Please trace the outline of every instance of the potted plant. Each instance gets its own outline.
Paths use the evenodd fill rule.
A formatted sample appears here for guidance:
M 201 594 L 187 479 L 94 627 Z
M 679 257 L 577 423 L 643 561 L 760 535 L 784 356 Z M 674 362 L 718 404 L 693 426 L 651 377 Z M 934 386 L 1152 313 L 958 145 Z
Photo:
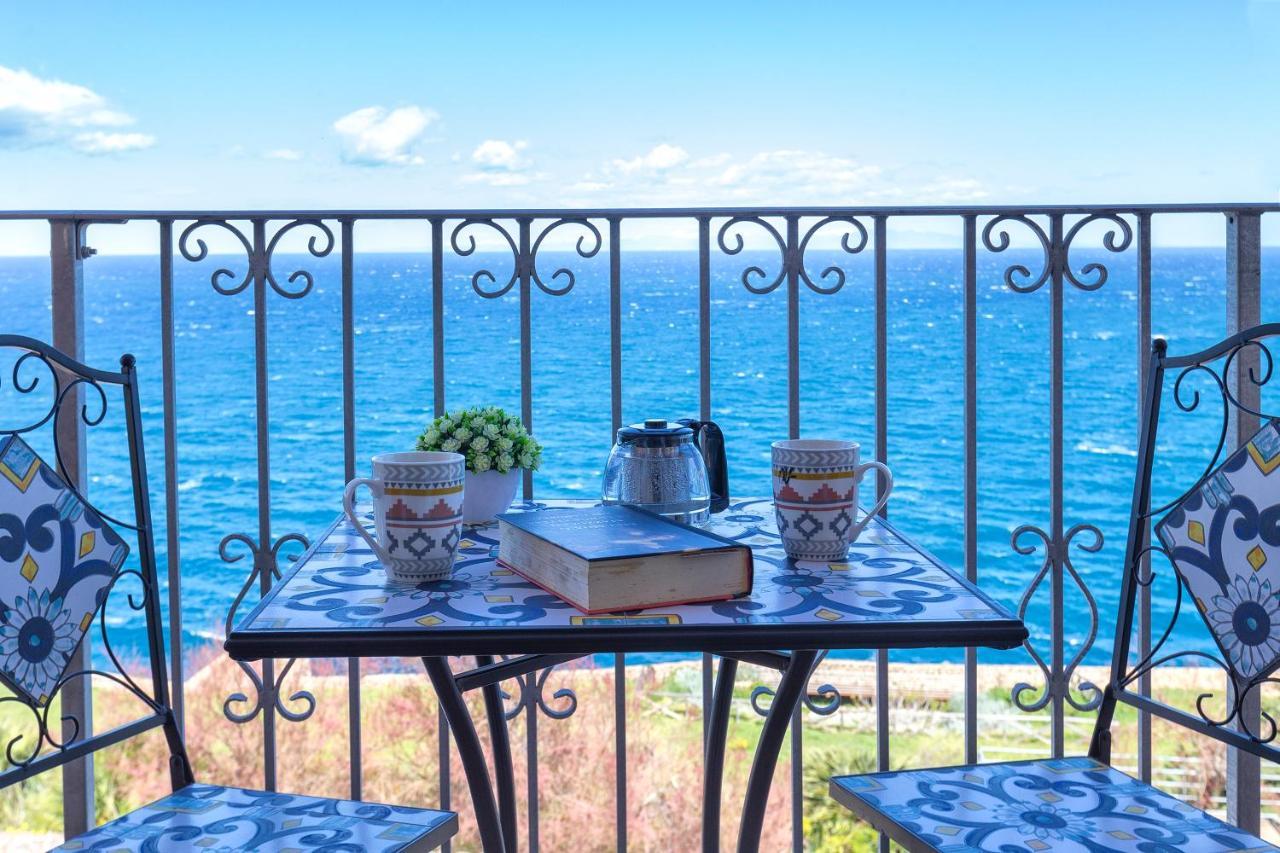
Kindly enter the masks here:
M 437 417 L 417 439 L 417 450 L 455 452 L 465 455 L 466 469 L 463 507 L 464 523 L 475 524 L 490 522 L 512 504 L 519 483 L 521 469 L 537 470 L 541 461 L 542 447 L 527 431 L 520 419 L 497 407 L 463 409 Z

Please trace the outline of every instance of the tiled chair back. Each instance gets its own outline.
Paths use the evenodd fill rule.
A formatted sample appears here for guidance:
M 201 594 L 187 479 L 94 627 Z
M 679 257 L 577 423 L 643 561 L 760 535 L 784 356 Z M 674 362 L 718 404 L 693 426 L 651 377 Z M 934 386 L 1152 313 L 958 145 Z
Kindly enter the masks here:
M 170 777 L 175 790 L 192 782 L 191 771 L 169 697 L 137 381 L 133 356 L 121 357 L 119 373 L 91 368 L 34 339 L 0 333 L 0 406 L 0 750 L 0 789 L 155 728 L 164 730 L 170 755 Z M 77 488 L 65 465 L 70 426 L 85 430 L 122 419 L 131 478 L 132 521 L 127 510 L 114 516 L 93 505 Z M 81 720 L 61 706 L 61 694 L 72 683 L 122 690 L 136 700 L 137 716 L 102 733 L 87 731 Z M 107 629 L 107 609 L 142 615 L 147 629 L 142 670 L 122 666 Z M 92 634 L 92 659 L 78 661 L 75 652 L 84 637 Z M 51 435 L 53 452 L 42 457 L 31 446 L 48 446 Z
M 1249 711 L 1268 684 L 1280 683 L 1276 671 L 1280 666 L 1280 506 L 1257 506 L 1243 488 L 1233 491 L 1240 477 L 1280 477 L 1280 430 L 1265 429 L 1245 447 L 1246 454 L 1225 467 L 1226 479 L 1214 472 L 1232 457 L 1236 440 L 1271 422 L 1261 401 L 1276 370 L 1271 349 L 1280 341 L 1280 324 L 1267 324 L 1248 329 L 1205 350 L 1186 356 L 1168 356 L 1164 339 L 1153 341 L 1143 402 L 1135 479 L 1110 682 L 1105 691 L 1089 754 L 1109 762 L 1111 742 L 1110 726 L 1119 701 L 1254 755 L 1280 763 L 1276 720 L 1266 712 Z M 1178 707 L 1138 692 L 1143 676 L 1179 663 L 1207 666 L 1222 672 L 1222 686 Z M 1145 587 L 1153 604 L 1150 646 L 1144 650 L 1137 635 Z M 1169 460 L 1201 446 L 1208 448 L 1197 478 Z M 1182 579 L 1174 568 L 1174 556 L 1187 568 Z M 1193 631 L 1203 642 L 1188 645 Z

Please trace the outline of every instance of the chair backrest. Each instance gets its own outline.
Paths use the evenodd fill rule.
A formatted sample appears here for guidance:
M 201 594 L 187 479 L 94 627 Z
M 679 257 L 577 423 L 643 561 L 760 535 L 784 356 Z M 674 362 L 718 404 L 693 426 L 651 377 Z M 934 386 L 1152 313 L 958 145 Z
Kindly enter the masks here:
M 1168 356 L 1164 339 L 1153 340 L 1142 407 L 1139 444 L 1110 681 L 1105 693 L 1090 753 L 1108 759 L 1111 721 L 1116 703 L 1120 701 L 1247 752 L 1280 762 L 1277 722 L 1270 714 L 1255 710 L 1266 685 L 1280 682 L 1280 556 L 1280 523 L 1280 505 L 1258 507 L 1248 491 L 1266 492 L 1273 484 L 1260 485 L 1273 470 L 1280 484 L 1280 434 L 1260 402 L 1275 367 L 1270 345 L 1280 341 L 1280 323 L 1253 327 L 1202 351 L 1184 356 Z M 1222 687 L 1205 690 L 1181 708 L 1139 693 L 1141 677 L 1165 667 L 1189 664 L 1212 668 Z M 1137 637 L 1138 613 L 1145 600 L 1151 611 L 1149 648 L 1144 650 Z M 1206 452 L 1188 472 L 1185 456 L 1203 446 Z M 1200 643 L 1186 642 L 1197 630 Z M 1182 577 L 1175 569 L 1175 559 L 1184 567 Z M 1251 442 L 1244 440 L 1266 426 Z
M 123 355 L 119 373 L 91 368 L 32 338 L 0 334 L 0 358 L 7 359 L 0 380 L 0 684 L 0 712 L 0 727 L 0 789 L 155 728 L 163 728 L 169 747 L 171 776 L 175 788 L 192 782 L 190 768 L 170 704 L 136 372 L 133 356 Z M 123 420 L 133 507 L 113 516 L 90 502 L 77 486 L 74 470 L 68 471 L 66 454 L 79 451 L 75 436 L 118 417 Z M 137 702 L 138 716 L 107 731 L 92 732 L 59 701 L 69 684 L 116 689 Z M 129 671 L 112 646 L 106 612 L 123 608 L 146 626 L 145 672 Z M 85 660 L 75 651 L 88 636 L 94 652 Z M 52 458 L 43 458 L 31 445 L 50 445 Z

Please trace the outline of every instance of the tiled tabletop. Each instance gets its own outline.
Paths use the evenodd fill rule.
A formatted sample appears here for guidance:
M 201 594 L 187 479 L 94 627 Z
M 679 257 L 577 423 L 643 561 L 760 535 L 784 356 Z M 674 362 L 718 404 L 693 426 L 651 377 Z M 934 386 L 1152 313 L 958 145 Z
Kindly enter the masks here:
M 843 562 L 789 561 L 776 530 L 770 498 L 739 500 L 712 522 L 713 532 L 751 546 L 755 560 L 753 592 L 735 600 L 590 617 L 497 564 L 497 525 L 465 529 L 452 579 L 413 586 L 390 583 L 373 554 L 344 517 L 340 517 L 232 633 L 225 644 L 230 656 L 245 660 L 266 657 L 390 656 L 651 651 L 736 651 L 807 648 L 892 648 L 930 646 L 1016 646 L 1027 634 L 1021 622 L 967 581 L 878 520 L 868 526 Z M 516 510 L 558 512 L 591 502 L 552 500 L 519 504 Z

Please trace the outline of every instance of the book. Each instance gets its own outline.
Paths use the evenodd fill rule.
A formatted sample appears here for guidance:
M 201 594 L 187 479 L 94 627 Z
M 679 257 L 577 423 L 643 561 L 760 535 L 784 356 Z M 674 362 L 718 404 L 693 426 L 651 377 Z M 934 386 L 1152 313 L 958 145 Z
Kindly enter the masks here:
M 526 579 L 589 614 L 613 612 L 729 599 L 751 591 L 754 559 L 748 546 L 640 509 L 623 506 L 600 506 L 581 509 L 558 509 L 499 514 L 499 562 Z

